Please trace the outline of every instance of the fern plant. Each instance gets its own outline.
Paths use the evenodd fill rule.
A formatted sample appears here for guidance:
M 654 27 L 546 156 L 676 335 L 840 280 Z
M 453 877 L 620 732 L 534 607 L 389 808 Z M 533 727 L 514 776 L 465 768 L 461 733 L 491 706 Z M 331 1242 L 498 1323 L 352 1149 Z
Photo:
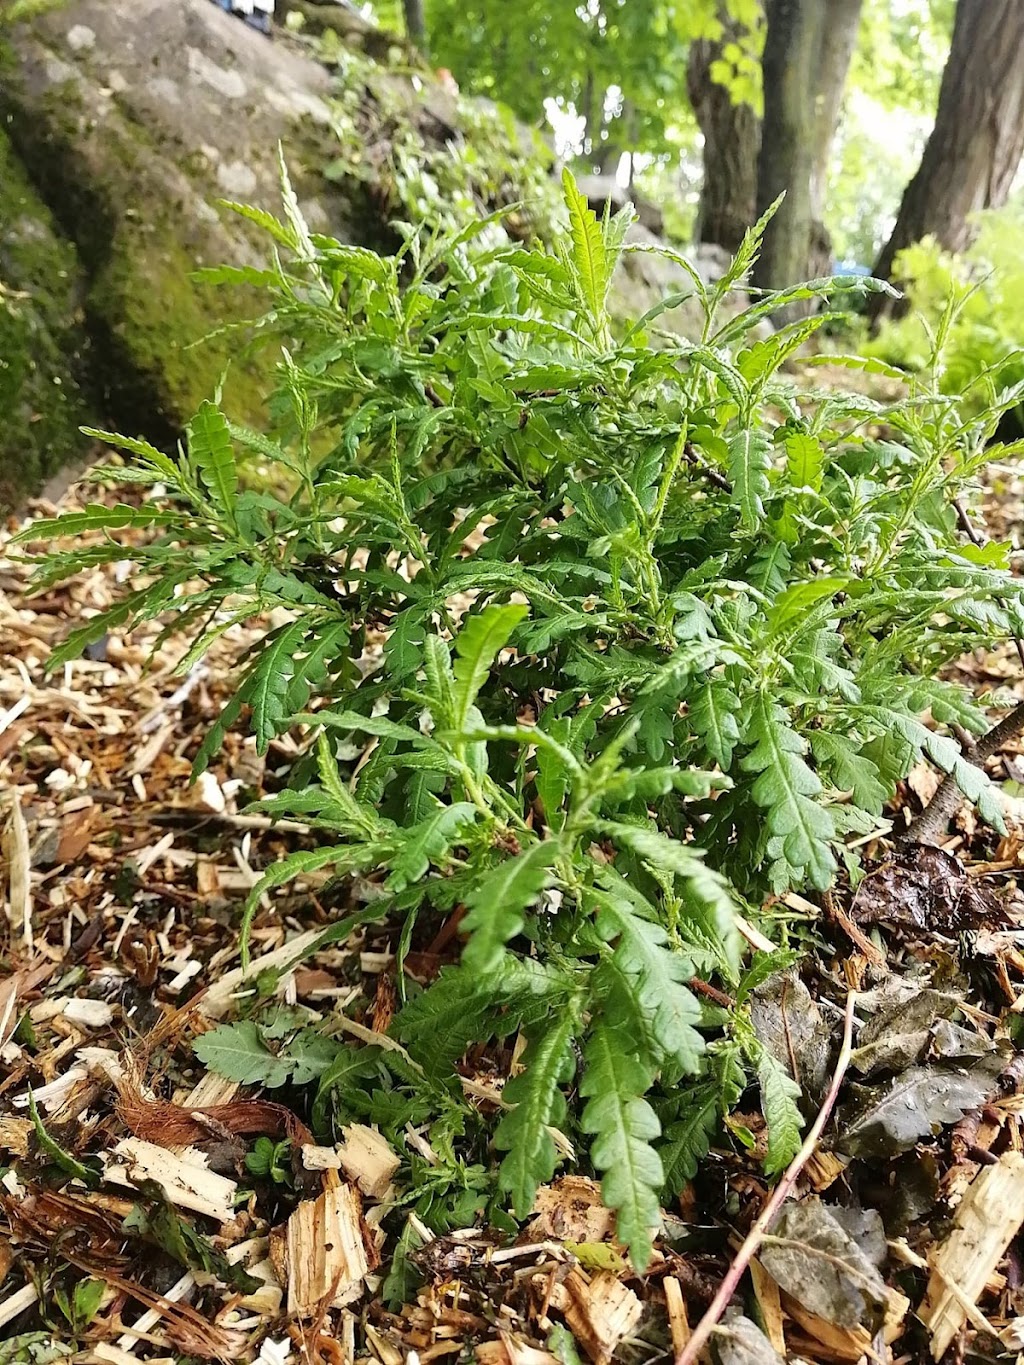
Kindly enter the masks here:
M 471 1044 L 522 1035 L 527 1046 L 493 1135 L 500 1188 L 523 1217 L 570 1137 L 587 1150 L 637 1266 L 647 1263 L 661 1203 L 691 1177 L 723 1114 L 756 1075 L 770 1126 L 768 1171 L 780 1170 L 800 1139 L 793 1084 L 745 1023 L 745 1002 L 759 974 L 742 976 L 736 905 L 791 888 L 823 892 L 856 856 L 847 841 L 872 829 L 898 782 L 924 754 L 999 824 L 998 802 L 953 735 L 985 729 L 983 709 L 939 671 L 962 652 L 1024 633 L 1024 600 L 1005 547 L 963 544 L 953 507 L 994 451 L 985 447 L 1012 393 L 968 421 L 953 399 L 921 386 L 900 404 L 798 386 L 781 372 L 829 311 L 756 339 L 757 324 L 791 300 L 877 286 L 859 279 L 821 280 L 723 310 L 756 256 L 763 219 L 713 289 L 689 272 L 705 319 L 702 338 L 685 344 L 656 330 L 673 297 L 623 332 L 606 308 L 612 274 L 628 243 L 629 212 L 597 219 L 566 174 L 566 233 L 552 253 L 477 244 L 485 224 L 449 235 L 407 230 L 401 250 L 387 258 L 308 231 L 285 180 L 284 220 L 237 205 L 274 240 L 269 268 L 211 272 L 267 290 L 272 302 L 258 334 L 284 341 L 271 435 L 233 426 L 212 401 L 202 405 L 176 458 L 138 440 L 92 432 L 133 458 L 110 477 L 156 489 L 136 505 L 95 506 L 29 527 L 25 539 L 68 543 L 39 561 L 40 589 L 126 554 L 120 532 L 146 532 L 122 598 L 71 633 L 49 662 L 56 669 L 104 633 L 154 618 L 191 639 L 184 670 L 235 622 L 278 611 L 194 761 L 199 773 L 214 759 L 229 726 L 247 724 L 262 750 L 287 729 L 310 741 L 288 784 L 258 808 L 313 825 L 323 842 L 270 866 L 246 904 L 242 937 L 263 894 L 314 867 L 374 879 L 379 894 L 335 933 L 372 918 L 396 924 L 401 963 L 419 917 L 462 910 L 463 957 L 423 989 L 408 981 L 391 1030 L 422 1083 L 450 1095 L 456 1062 Z M 692 978 L 718 977 L 737 1002 L 732 1019 L 692 994 Z M 247 486 L 244 461 L 266 464 L 277 479 Z

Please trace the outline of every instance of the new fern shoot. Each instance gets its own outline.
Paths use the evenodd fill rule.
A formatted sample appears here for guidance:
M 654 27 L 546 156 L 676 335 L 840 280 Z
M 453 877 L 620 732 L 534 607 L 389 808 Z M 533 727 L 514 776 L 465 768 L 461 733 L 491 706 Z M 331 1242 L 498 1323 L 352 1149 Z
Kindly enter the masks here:
M 282 343 L 270 434 L 233 426 L 212 401 L 202 405 L 176 458 L 137 440 L 93 432 L 133 458 L 110 477 L 153 489 L 138 505 L 98 506 L 32 525 L 25 539 L 65 543 L 38 563 L 40 589 L 130 553 L 135 568 L 120 600 L 73 632 L 49 660 L 55 669 L 105 633 L 155 618 L 189 641 L 183 671 L 236 622 L 277 614 L 194 760 L 197 774 L 214 761 L 228 727 L 248 726 L 261 751 L 287 730 L 306 742 L 288 785 L 257 808 L 313 826 L 321 842 L 268 868 L 244 909 L 243 936 L 263 895 L 312 867 L 374 881 L 376 897 L 336 932 L 373 919 L 395 924 L 400 964 L 418 920 L 464 909 L 462 959 L 422 986 L 407 978 L 383 1062 L 416 1087 L 416 1104 L 452 1114 L 461 1102 L 454 1065 L 471 1045 L 523 1035 L 526 1050 L 489 1136 L 500 1157 L 497 1188 L 519 1219 L 569 1150 L 591 1163 L 637 1267 L 647 1264 L 662 1205 L 682 1187 L 747 1084 L 759 1084 L 769 1127 L 768 1174 L 782 1170 L 800 1139 L 793 1082 L 752 1035 L 735 913 L 769 893 L 826 891 L 842 866 L 857 875 L 852 841 L 874 829 L 896 785 L 924 755 L 999 824 L 999 806 L 984 775 L 965 758 L 953 734 L 986 729 L 984 710 L 940 671 L 961 653 L 1024 634 L 1024 598 L 1006 547 L 963 544 L 952 500 L 969 495 L 985 462 L 1014 452 L 986 445 L 1013 393 L 966 418 L 954 399 L 921 386 L 900 403 L 799 385 L 781 367 L 827 319 L 834 293 L 877 286 L 860 278 L 826 280 L 723 308 L 755 260 L 763 220 L 713 289 L 690 271 L 704 335 L 690 344 L 657 331 L 665 303 L 623 332 L 606 303 L 615 264 L 631 250 L 629 211 L 598 219 L 565 174 L 566 232 L 554 252 L 480 245 L 478 228 L 443 235 L 408 229 L 395 256 L 381 256 L 308 231 L 286 182 L 284 220 L 239 206 L 274 242 L 269 269 L 212 272 L 266 290 L 269 310 L 257 334 Z M 301 1074 L 309 1045 L 278 1059 L 259 1041 L 216 1030 L 196 1046 L 253 1076 Z M 755 324 L 798 297 L 827 301 L 816 315 L 754 340 Z M 340 1043 L 319 1080 L 340 1083 L 370 1086 L 365 1067 Z M 730 1014 L 697 998 L 689 983 L 715 977 L 737 1004 Z M 465 1198 L 477 1199 L 487 1173 L 460 1166 Z M 244 478 L 247 460 L 272 471 L 257 487 Z M 142 530 L 145 542 L 126 551 L 120 532 Z

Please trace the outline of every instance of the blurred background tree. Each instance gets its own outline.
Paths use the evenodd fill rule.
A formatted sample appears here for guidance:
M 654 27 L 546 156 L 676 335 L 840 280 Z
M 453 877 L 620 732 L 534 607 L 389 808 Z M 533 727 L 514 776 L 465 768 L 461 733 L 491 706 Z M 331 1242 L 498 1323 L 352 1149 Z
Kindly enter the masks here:
M 946 249 L 959 250 L 970 243 L 972 212 L 1004 203 L 1011 190 L 1024 146 L 1024 6 L 1017 0 L 584 0 L 520 0 L 402 0 L 386 0 L 377 13 L 427 48 L 433 62 L 452 71 L 464 92 L 499 100 L 525 122 L 549 128 L 561 153 L 582 169 L 613 176 L 659 203 L 670 234 L 734 250 L 746 226 L 783 190 L 787 197 L 768 234 L 758 271 L 759 284 L 778 287 L 845 262 L 890 275 L 899 250 L 931 234 Z

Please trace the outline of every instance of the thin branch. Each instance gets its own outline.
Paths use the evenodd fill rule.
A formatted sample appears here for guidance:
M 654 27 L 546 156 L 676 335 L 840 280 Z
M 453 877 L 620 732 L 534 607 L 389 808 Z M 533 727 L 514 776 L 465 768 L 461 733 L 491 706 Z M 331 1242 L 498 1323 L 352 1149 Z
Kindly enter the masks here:
M 919 844 L 934 844 L 956 809 L 961 797 L 960 791 L 951 775 L 946 774 L 928 805 L 911 822 L 903 836 L 903 841 Z M 975 766 L 982 767 L 985 760 L 1024 732 L 1024 702 L 1021 702 L 1000 721 L 978 740 L 972 751 L 964 756 Z
M 758 1219 L 744 1240 L 712 1303 L 694 1330 L 690 1340 L 675 1358 L 675 1365 L 694 1365 L 736 1291 L 743 1276 L 803 1169 L 813 1155 L 836 1102 L 851 1056 L 856 992 L 851 992 L 847 997 L 842 1044 L 830 1086 L 817 1116 L 800 1149 L 776 1187 Z
M 691 442 L 686 442 L 684 448 L 684 457 L 689 465 L 695 468 L 715 486 L 725 492 L 731 494 L 733 490 L 731 482 L 713 466 L 699 457 Z
M 688 983 L 692 990 L 701 995 L 726 1008 L 735 1008 L 736 1002 L 731 996 L 715 987 L 701 978 L 693 976 Z

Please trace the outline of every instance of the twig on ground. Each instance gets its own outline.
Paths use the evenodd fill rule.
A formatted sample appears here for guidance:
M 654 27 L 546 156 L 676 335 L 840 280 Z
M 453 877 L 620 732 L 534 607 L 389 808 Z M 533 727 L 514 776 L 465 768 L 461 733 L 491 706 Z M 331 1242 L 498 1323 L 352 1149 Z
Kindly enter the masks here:
M 919 844 L 933 844 L 953 814 L 960 799 L 960 791 L 952 776 L 946 774 L 928 805 L 913 819 L 902 837 L 904 841 Z M 999 751 L 1003 746 L 1024 733 L 1024 702 L 1021 702 L 999 722 L 978 740 L 973 750 L 964 757 L 980 768 L 986 759 Z
M 755 1223 L 741 1245 L 714 1299 L 683 1349 L 675 1357 L 675 1365 L 694 1365 L 729 1303 L 750 1263 L 801 1172 L 814 1153 L 834 1106 L 851 1057 L 854 1013 L 857 994 L 851 991 L 847 999 L 842 1043 L 830 1086 L 818 1114 L 799 1151 L 790 1164 Z

